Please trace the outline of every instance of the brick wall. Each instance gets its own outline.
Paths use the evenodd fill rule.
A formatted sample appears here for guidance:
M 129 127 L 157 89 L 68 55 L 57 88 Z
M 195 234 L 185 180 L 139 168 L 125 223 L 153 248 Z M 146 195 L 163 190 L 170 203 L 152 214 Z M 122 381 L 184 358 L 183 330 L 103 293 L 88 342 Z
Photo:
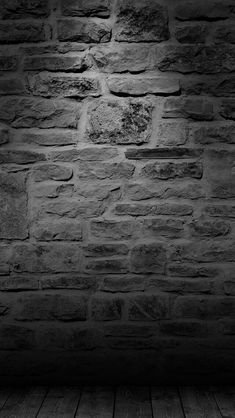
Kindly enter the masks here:
M 3 382 L 27 379 L 46 382 L 53 379 L 72 382 L 129 381 L 184 382 L 198 378 L 218 380 L 231 378 L 234 371 L 235 319 L 235 181 L 235 58 L 234 1 L 192 0 L 34 0 L 0 0 L 0 164 L 0 368 Z

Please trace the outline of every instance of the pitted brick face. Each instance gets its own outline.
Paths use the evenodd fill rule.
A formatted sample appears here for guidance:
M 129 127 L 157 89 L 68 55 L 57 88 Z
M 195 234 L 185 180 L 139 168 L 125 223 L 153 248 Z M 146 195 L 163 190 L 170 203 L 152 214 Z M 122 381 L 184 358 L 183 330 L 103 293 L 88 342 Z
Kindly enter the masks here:
M 9 379 L 37 381 L 38 376 L 57 381 L 95 383 L 140 382 L 149 378 L 157 385 L 163 382 L 170 385 L 190 376 L 208 376 L 213 382 L 235 375 L 234 353 L 235 265 L 235 6 L 232 0 L 0 0 L 0 328 L 0 365 L 9 364 Z M 111 366 L 115 369 L 110 382 Z

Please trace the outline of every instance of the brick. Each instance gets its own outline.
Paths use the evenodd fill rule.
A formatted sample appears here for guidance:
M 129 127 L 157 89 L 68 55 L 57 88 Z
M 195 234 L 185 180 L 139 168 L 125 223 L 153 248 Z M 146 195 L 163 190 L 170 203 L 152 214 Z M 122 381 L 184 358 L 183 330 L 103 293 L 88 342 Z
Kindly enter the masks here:
M 127 260 L 125 259 L 120 259 L 115 258 L 111 259 L 107 259 L 103 260 L 104 259 L 94 260 L 89 260 L 86 265 L 86 271 L 88 272 L 92 272 L 95 274 L 102 274 L 107 273 L 107 274 L 111 273 L 116 274 L 127 273 L 129 270 L 129 265 Z
M 216 241 L 202 241 L 199 243 L 188 242 L 184 244 L 179 244 L 172 248 L 171 259 L 173 261 L 182 261 L 209 262 L 234 262 L 235 246 L 233 241 L 224 242 Z
M 92 257 L 96 258 L 109 257 L 120 255 L 127 255 L 129 251 L 129 248 L 124 244 L 123 244 L 103 243 L 105 244 L 89 244 L 84 248 L 84 252 L 87 258 L 88 257 Z
M 58 130 L 55 129 L 51 130 L 43 130 L 43 132 L 40 130 L 36 130 L 28 132 L 23 132 L 21 135 L 21 142 L 26 143 L 32 145 L 43 146 L 43 147 L 71 145 L 75 144 L 79 141 L 79 137 L 77 132 L 68 130 Z
M 0 145 L 1 145 L 5 144 L 9 142 L 9 130 L 7 126 L 1 125 L 0 126 Z
M 81 180 L 88 180 L 86 179 L 95 180 L 103 180 L 107 179 L 111 180 L 124 179 L 130 179 L 133 175 L 135 170 L 135 166 L 131 164 L 124 162 L 118 163 L 107 163 L 99 164 L 97 163 L 94 165 L 82 163 L 80 164 L 78 174 L 78 178 Z
M 225 24 L 219 26 L 216 30 L 214 35 L 216 43 L 229 43 L 234 44 L 235 42 L 235 34 L 234 25 L 232 24 L 228 24 L 228 22 L 225 26 Z
M 41 241 L 82 241 L 82 227 L 79 222 L 65 221 L 56 222 L 46 221 L 42 221 L 44 222 L 39 222 L 34 225 L 31 232 L 32 236 L 36 238 L 36 240 Z
M 97 281 L 95 277 L 93 276 L 83 275 L 79 274 L 79 275 L 72 273 L 73 274 L 69 273 L 67 275 L 63 274 L 63 275 L 42 276 L 40 280 L 40 284 L 43 290 L 44 289 L 63 289 L 84 290 L 82 291 L 89 290 L 94 290 L 97 288 L 96 281 Z
M 196 321 L 191 321 L 187 320 L 189 321 L 162 321 L 160 328 L 161 333 L 167 335 L 185 337 L 198 337 L 207 336 L 208 332 L 208 326 L 202 322 Z
M 14 44 L 32 42 L 36 42 L 45 41 L 46 37 L 44 24 L 40 22 L 18 23 L 0 22 L 0 44 Z
M 155 142 L 157 146 L 174 146 L 183 145 L 187 142 L 188 136 L 188 125 L 183 121 L 162 121 L 164 122 L 159 122 L 157 129 L 157 133 Z
M 118 100 L 102 100 L 92 105 L 89 109 L 89 125 L 87 133 L 89 140 L 95 143 L 124 144 L 128 144 L 132 143 L 141 144 L 148 141 L 152 131 L 152 105 L 145 101 L 135 100 L 127 100 L 122 99 Z
M 152 179 L 159 179 L 164 180 L 178 178 L 191 178 L 200 179 L 203 174 L 203 168 L 201 162 L 181 162 L 177 163 L 173 162 L 157 162 L 155 163 L 149 163 L 142 168 L 141 174 L 145 177 Z
M 159 70 L 164 71 L 176 71 L 185 74 L 195 72 L 201 74 L 208 74 L 229 73 L 233 71 L 235 66 L 234 51 L 234 45 L 205 45 L 207 46 L 199 45 L 167 45 L 162 48 L 161 52 L 157 51 L 157 58 L 156 59 Z
M 221 110 L 220 113 L 222 117 L 226 119 L 235 120 L 235 100 L 233 99 L 224 99 L 222 102 L 221 106 Z
M 234 159 L 235 153 L 224 150 L 208 150 L 206 153 L 207 158 L 207 162 L 206 164 L 207 170 L 205 174 L 210 188 L 211 196 L 219 198 L 233 198 L 235 195 L 235 188 L 233 176 L 233 169 Z
M 114 221 L 102 220 L 100 221 L 92 221 L 90 226 L 91 232 L 92 235 L 97 238 L 102 239 L 112 239 L 115 241 L 117 240 L 128 239 L 132 238 L 135 234 L 136 230 L 136 223 L 132 221 Z
M 190 295 L 208 295 L 213 294 L 213 280 L 215 279 L 210 280 L 205 278 L 206 277 L 201 278 L 197 278 L 191 277 L 189 281 L 187 276 L 181 276 L 184 278 L 172 277 L 166 277 L 162 278 L 160 277 L 152 276 L 149 281 L 149 287 L 152 291 L 154 288 L 160 291 L 166 292 L 171 294 L 174 293 L 177 295 L 181 294 Z
M 204 99 L 198 98 L 170 98 L 165 101 L 163 112 L 163 118 L 188 118 L 201 121 L 201 120 L 210 121 L 214 119 L 214 110 L 212 101 Z
M 90 16 L 105 17 L 103 18 L 109 17 L 110 13 L 110 0 L 62 0 L 62 12 L 64 16 Z
M 149 94 L 162 95 L 170 95 L 175 94 L 180 92 L 180 84 L 178 79 L 171 79 L 164 77 L 159 77 L 153 76 L 149 77 L 129 76 L 109 76 L 107 80 L 108 86 L 111 92 L 115 94 L 120 95 L 141 96 Z
M 143 236 L 152 237 L 158 237 L 179 238 L 183 236 L 184 234 L 184 221 L 177 219 L 169 219 L 155 218 L 153 219 L 144 219 L 142 225 L 142 231 Z
M 119 0 L 118 5 L 116 27 L 115 25 L 114 32 L 115 40 L 129 42 L 147 42 L 151 41 L 160 42 L 169 39 L 168 16 L 167 8 L 160 4 L 155 2 L 154 3 L 150 0 L 145 0 L 143 1 L 139 0 L 134 2 L 130 0 Z
M 200 24 L 201 25 L 191 25 L 177 26 L 175 30 L 175 36 L 178 42 L 188 44 L 193 43 L 191 44 L 205 43 L 207 37 L 209 33 L 209 30 L 207 26 L 204 26 Z
M 131 73 L 143 72 L 143 71 L 152 69 L 156 66 L 152 62 L 151 58 L 152 54 L 152 50 L 151 46 L 147 45 L 120 45 L 116 44 L 111 46 L 105 46 L 105 48 L 102 46 L 95 47 L 90 50 L 90 55 L 94 60 L 98 68 L 104 72 L 110 73 L 114 73 L 133 72 Z
M 119 298 L 115 297 L 107 297 L 103 296 L 99 295 L 101 296 L 94 296 L 91 300 L 91 311 L 92 319 L 96 321 L 106 321 L 121 320 L 122 308 L 123 303 L 122 302 Z
M 173 203 L 168 203 L 147 205 L 139 204 L 129 204 L 121 203 L 116 205 L 115 210 L 115 214 L 118 215 L 123 216 L 127 215 L 134 216 L 159 215 L 180 216 L 185 216 L 193 214 L 193 207 L 188 205 L 179 204 Z
M 218 272 L 220 271 L 215 268 L 216 267 L 204 266 L 196 264 L 195 265 L 191 263 L 189 264 L 181 262 L 175 262 L 177 263 L 172 263 L 168 265 L 167 271 L 170 276 L 174 276 L 195 278 L 201 278 L 199 277 L 208 278 L 213 278 L 213 279 L 218 276 Z M 197 292 L 202 293 L 200 292 L 204 292 L 202 285 L 200 288 L 200 282 L 198 287 Z M 208 285 L 206 285 L 206 288 L 205 293 L 210 293 L 211 289 L 211 287 L 210 286 L 208 291 Z
M 9 246 L 2 244 L 1 243 L 0 250 L 0 276 L 6 276 L 10 274 L 10 268 L 9 264 L 10 256 L 10 250 Z
M 92 97 L 97 97 L 101 95 L 101 86 L 99 80 L 96 78 L 92 77 L 60 75 L 53 75 L 46 73 L 41 73 L 34 76 L 29 77 L 29 86 L 30 90 L 33 94 L 37 96 L 48 97 L 67 97 L 82 98 L 91 96 Z
M 216 205 L 210 204 L 212 205 L 207 205 L 205 208 L 205 213 L 210 216 L 213 217 L 220 217 L 231 218 L 235 218 L 235 206 L 231 205 Z
M 235 124 L 229 124 L 220 122 L 215 124 L 203 126 L 197 126 L 197 125 L 190 127 L 190 137 L 194 142 L 199 144 L 208 145 L 216 143 L 226 143 L 231 144 L 235 143 Z
M 43 206 L 43 210 L 48 214 L 59 217 L 77 218 L 82 217 L 87 218 L 98 217 L 102 215 L 105 211 L 105 207 L 102 202 L 98 202 L 94 200 L 79 201 L 78 199 L 67 199 L 64 197 L 57 201 L 54 201 L 47 203 Z
M 53 183 L 46 184 L 44 183 L 37 183 L 39 184 L 34 184 L 33 190 L 31 190 L 33 197 L 41 199 L 44 198 L 53 198 L 67 196 L 67 198 L 73 196 L 74 190 L 74 185 L 70 183 L 59 184 Z
M 107 24 L 103 23 L 97 23 L 90 21 L 85 22 L 85 21 L 77 19 L 60 19 L 57 26 L 58 34 L 58 39 L 61 41 L 84 42 L 85 43 L 100 43 L 109 42 L 111 35 L 111 29 Z
M 26 182 L 26 176 L 23 174 L 10 174 L 2 171 L 0 174 L 0 236 L 1 239 L 26 239 L 28 236 L 27 203 Z
M 203 150 L 190 148 L 182 148 L 184 147 L 179 148 L 175 147 L 167 148 L 160 147 L 162 148 L 152 148 L 138 149 L 132 148 L 128 150 L 125 154 L 127 159 L 140 160 L 145 159 L 149 160 L 154 159 L 183 159 L 194 158 L 198 157 L 202 154 Z
M 109 275 L 105 277 L 104 277 L 103 281 L 104 282 L 99 284 L 99 289 L 100 291 L 109 292 L 123 292 L 123 293 L 135 291 L 144 291 L 145 287 L 145 282 L 144 277 L 138 276 L 140 275 L 131 276 L 124 274 L 126 275 L 120 275 L 116 274 L 118 275 Z
M 156 274 L 164 273 L 166 260 L 166 251 L 162 243 L 153 243 L 151 244 L 140 244 L 135 246 L 131 251 L 131 268 L 133 272 L 138 273 L 158 273 Z
M 35 127 L 42 128 L 76 128 L 77 126 L 81 111 L 81 107 L 80 104 L 64 100 L 59 100 L 57 101 L 53 100 L 30 98 L 15 99 L 11 98 L 2 98 L 0 101 L 0 120 L 11 123 L 14 128 L 31 128 Z
M 50 273 L 51 272 L 67 272 L 80 271 L 81 255 L 81 249 L 75 244 L 68 244 L 55 243 L 51 244 L 29 244 L 15 245 L 13 249 L 13 253 L 11 261 L 14 271 L 21 272 L 39 273 L 46 272 Z
M 218 97 L 229 97 L 234 95 L 235 91 L 235 77 L 230 75 L 224 76 L 213 76 L 215 75 L 207 76 L 209 75 L 203 77 L 199 76 L 191 77 L 184 78 L 181 83 L 181 90 L 183 94 L 188 95 L 194 95 L 194 94 L 198 95 L 203 94 L 212 95 Z
M 167 296 L 159 295 L 148 295 L 142 295 L 134 296 L 130 298 L 129 305 L 129 320 L 134 321 L 155 321 L 161 319 L 166 319 L 169 314 L 169 301 Z
M 6 276 L 1 278 L 0 283 L 0 290 L 4 292 L 14 291 L 15 292 L 20 292 L 32 290 L 38 290 L 39 288 L 39 280 L 37 277 L 33 277 L 30 275 L 13 275 L 6 277 Z
M 58 72 L 79 73 L 84 71 L 89 68 L 89 64 L 84 55 L 79 56 L 79 55 L 57 55 L 48 54 L 43 56 L 29 56 L 24 59 L 24 71 L 41 71 Z
M 72 149 L 68 150 L 56 151 L 50 153 L 50 158 L 54 161 L 66 162 L 87 161 L 103 161 L 115 158 L 118 154 L 117 149 L 108 147 L 84 147 L 80 149 Z
M 22 95 L 26 94 L 26 89 L 24 83 L 21 79 L 17 78 L 8 78 L 6 79 L 0 79 L 0 93 L 2 96 L 7 95 Z
M 0 8 L 0 15 L 2 19 L 22 19 L 30 17 L 34 18 L 47 17 L 50 11 L 49 4 L 48 0 L 34 0 L 34 2 L 27 0 L 2 0 Z
M 0 329 L 0 350 L 15 350 L 19 351 L 26 350 L 31 350 L 35 348 L 36 344 L 35 331 L 25 326 L 13 324 L 1 324 Z
M 189 296 L 187 297 L 180 297 L 176 299 L 175 306 L 175 315 L 179 317 L 205 319 L 219 319 L 224 316 L 229 316 L 234 315 L 235 309 L 235 299 L 231 297 L 201 297 Z
M 226 236 L 230 231 L 230 227 L 229 223 L 217 220 L 216 221 L 200 220 L 194 220 L 189 224 L 190 234 L 194 237 L 211 237 Z
M 68 295 L 56 293 L 51 294 L 49 293 L 42 293 L 38 294 L 32 294 L 19 297 L 17 302 L 15 316 L 15 320 L 28 321 L 49 321 L 53 320 L 66 321 L 82 321 L 86 320 L 87 314 L 87 301 L 86 297 L 78 294 Z
M 175 11 L 175 15 L 177 19 L 182 21 L 193 20 L 202 20 L 211 21 L 223 19 L 230 17 L 230 5 L 228 1 L 223 2 L 219 2 L 212 0 L 205 2 L 203 0 L 199 0 L 196 5 L 194 1 L 184 2 L 181 4 L 177 5 Z
M 51 180 L 58 181 L 63 181 L 70 180 L 73 174 L 73 172 L 71 168 L 66 166 L 51 164 L 46 164 L 35 167 L 33 170 L 33 177 L 34 181 L 38 182 Z
M 18 150 L 1 150 L 0 153 L 0 163 L 3 164 L 31 164 L 37 162 L 45 161 L 46 157 L 45 158 L 45 154 L 36 152 L 20 149 Z
M 130 183 L 125 185 L 125 194 L 130 200 L 137 201 L 148 200 L 154 198 L 174 198 L 197 199 L 204 196 L 203 190 L 200 185 L 194 183 L 184 184 L 177 184 L 177 186 L 168 184 L 163 186 L 159 185 L 155 185 L 151 183 L 147 183 Z
M 89 186 L 86 184 L 81 184 L 76 190 L 76 194 L 78 197 L 89 198 L 94 198 L 98 200 L 99 201 L 107 202 L 109 203 L 114 202 L 120 199 L 121 195 L 121 187 L 119 183 L 101 184 L 100 183 L 96 184 L 92 183 L 94 184 L 89 184 Z
M 0 71 L 15 71 L 17 68 L 18 64 L 18 60 L 17 56 L 12 55 L 8 56 L 1 55 L 0 58 Z

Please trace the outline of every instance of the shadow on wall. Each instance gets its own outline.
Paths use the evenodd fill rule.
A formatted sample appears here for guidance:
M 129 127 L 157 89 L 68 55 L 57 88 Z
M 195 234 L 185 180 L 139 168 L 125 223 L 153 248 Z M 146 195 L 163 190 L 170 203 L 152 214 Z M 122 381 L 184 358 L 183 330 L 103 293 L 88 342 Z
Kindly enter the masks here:
M 233 1 L 149 0 L 2 0 L 0 6 L 0 314 L 0 369 L 5 383 L 25 381 L 73 383 L 126 382 L 166 383 L 203 382 L 232 382 L 234 373 L 235 319 L 235 242 L 234 238 L 235 198 L 234 166 L 235 156 L 235 32 L 234 28 L 235 8 Z

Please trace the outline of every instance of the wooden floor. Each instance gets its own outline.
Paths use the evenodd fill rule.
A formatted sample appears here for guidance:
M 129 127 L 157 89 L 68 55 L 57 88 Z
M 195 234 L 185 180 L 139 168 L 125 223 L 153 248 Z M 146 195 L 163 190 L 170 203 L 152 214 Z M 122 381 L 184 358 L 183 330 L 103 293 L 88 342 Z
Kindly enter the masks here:
M 86 387 L 81 389 L 74 387 L 36 387 L 13 389 L 0 388 L 0 418 L 46 418 L 50 417 L 63 418 L 182 418 L 235 418 L 235 387 L 223 387 L 199 389 L 195 387 L 166 388 L 138 386 L 139 387 L 119 387 L 115 388 L 107 387 Z

